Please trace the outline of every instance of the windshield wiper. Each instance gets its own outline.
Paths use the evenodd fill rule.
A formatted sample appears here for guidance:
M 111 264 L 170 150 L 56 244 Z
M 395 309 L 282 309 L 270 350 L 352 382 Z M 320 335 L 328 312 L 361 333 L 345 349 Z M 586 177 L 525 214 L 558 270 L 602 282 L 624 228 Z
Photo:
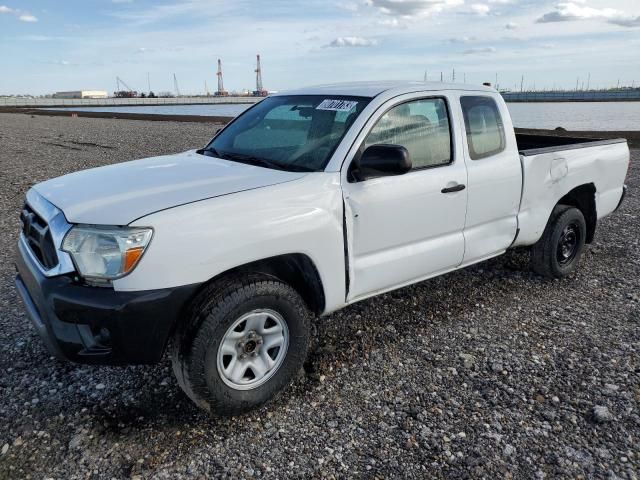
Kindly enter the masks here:
M 292 164 L 285 164 L 264 158 L 232 152 L 219 152 L 213 147 L 208 147 L 196 151 L 196 153 L 208 156 L 212 156 L 223 159 L 269 168 L 287 171 L 308 172 L 316 170 L 305 166 Z
M 263 167 L 288 171 L 312 171 L 309 168 L 296 165 L 284 164 L 271 160 L 251 155 L 247 155 L 229 152 L 224 152 L 220 158 L 226 159 Z
M 200 149 L 196 151 L 196 153 L 207 156 L 214 156 L 219 158 L 223 158 L 222 154 L 221 154 L 213 147 L 208 147 L 206 148 Z

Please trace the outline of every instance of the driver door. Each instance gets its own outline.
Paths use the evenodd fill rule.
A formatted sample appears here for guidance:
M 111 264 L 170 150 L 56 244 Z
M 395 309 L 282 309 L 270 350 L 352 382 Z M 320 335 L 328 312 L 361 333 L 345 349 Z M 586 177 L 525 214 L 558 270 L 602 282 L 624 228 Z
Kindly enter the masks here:
M 455 154 L 459 149 L 453 134 L 454 121 L 446 100 L 442 98 L 410 98 L 397 101 L 383 113 L 369 121 L 358 151 L 375 144 L 395 144 L 404 146 L 409 152 L 413 169 L 404 175 L 382 177 L 358 182 L 343 174 L 343 189 L 349 258 L 350 282 L 346 301 L 350 302 L 424 279 L 457 267 L 462 263 L 465 246 L 463 233 L 467 203 L 466 180 L 467 175 L 463 157 Z

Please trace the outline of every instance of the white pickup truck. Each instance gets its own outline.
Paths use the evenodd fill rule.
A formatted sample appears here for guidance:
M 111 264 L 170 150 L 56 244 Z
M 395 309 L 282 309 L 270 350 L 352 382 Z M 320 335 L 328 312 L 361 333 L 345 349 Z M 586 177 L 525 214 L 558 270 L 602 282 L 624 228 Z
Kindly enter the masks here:
M 158 362 L 168 349 L 179 384 L 197 404 L 213 414 L 236 414 L 262 404 L 289 383 L 306 358 L 312 319 L 366 298 L 495 257 L 514 247 L 531 247 L 532 270 L 549 277 L 564 277 L 575 268 L 585 245 L 593 241 L 597 220 L 615 211 L 623 197 L 630 153 L 625 139 L 604 141 L 515 134 L 504 99 L 492 88 L 438 83 L 362 83 L 329 85 L 269 96 L 230 122 L 202 149 L 81 171 L 40 183 L 29 190 L 21 217 L 23 226 L 18 245 L 16 285 L 29 317 L 52 353 L 63 359 L 92 364 L 141 364 Z

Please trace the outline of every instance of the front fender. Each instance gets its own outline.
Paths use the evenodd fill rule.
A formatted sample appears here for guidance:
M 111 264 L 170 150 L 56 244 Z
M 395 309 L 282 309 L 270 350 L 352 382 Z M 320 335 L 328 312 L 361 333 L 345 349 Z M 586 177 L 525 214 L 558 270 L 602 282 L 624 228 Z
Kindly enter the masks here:
M 279 255 L 298 253 L 307 255 L 315 264 L 325 289 L 326 311 L 330 311 L 345 303 L 345 270 L 342 228 L 343 207 L 339 173 L 310 173 L 299 180 L 196 202 L 155 213 L 137 220 L 131 226 L 150 226 L 154 228 L 154 237 L 139 265 L 131 274 L 114 282 L 114 289 L 122 291 L 133 291 L 166 288 L 205 282 L 225 271 L 255 261 Z

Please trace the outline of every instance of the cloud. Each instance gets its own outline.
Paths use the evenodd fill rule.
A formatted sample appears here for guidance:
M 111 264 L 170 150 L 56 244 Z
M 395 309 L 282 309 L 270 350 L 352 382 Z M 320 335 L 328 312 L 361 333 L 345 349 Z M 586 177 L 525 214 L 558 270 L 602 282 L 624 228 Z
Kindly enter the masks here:
M 505 27 L 506 29 L 511 30 L 515 30 L 519 28 L 519 24 L 518 24 L 514 22 L 510 22 L 505 25 Z
M 458 37 L 450 38 L 448 41 L 453 44 L 461 44 L 473 42 L 479 40 L 474 36 L 470 37 L 464 36 L 462 37 Z
M 348 36 L 344 37 L 338 37 L 323 47 L 367 47 L 374 46 L 378 43 L 376 40 L 353 36 Z
M 47 42 L 63 38 L 61 37 L 56 37 L 44 35 L 25 35 L 21 37 L 18 37 L 24 40 L 36 42 Z
M 461 52 L 465 55 L 486 54 L 490 53 L 494 53 L 496 52 L 496 48 L 492 47 L 474 47 Z
M 471 4 L 470 8 L 472 12 L 478 15 L 483 16 L 487 15 L 490 11 L 490 7 L 488 5 L 484 4 Z
M 30 14 L 26 13 L 19 15 L 19 20 L 25 22 L 37 22 L 38 20 L 36 17 Z
M 403 29 L 407 27 L 405 24 L 400 22 L 397 18 L 393 17 L 395 18 L 386 18 L 380 19 L 377 23 L 382 26 L 386 27 Z
M 609 23 L 625 27 L 640 27 L 640 16 L 636 17 L 620 18 L 609 19 Z
M 36 17 L 27 12 L 11 8 L 4 5 L 0 5 L 0 14 L 11 14 L 16 16 L 20 21 L 27 22 L 37 22 L 38 20 Z
M 546 13 L 536 20 L 536 23 L 547 23 L 588 20 L 602 20 L 609 23 L 625 27 L 635 27 L 640 26 L 640 17 L 634 17 L 623 12 L 612 8 L 594 8 L 586 5 L 584 0 L 575 0 L 571 2 L 558 3 L 553 11 Z
M 382 14 L 398 17 L 403 17 L 408 18 L 418 16 L 426 16 L 440 12 L 446 9 L 462 5 L 464 4 L 464 0 L 365 0 L 365 4 L 378 9 Z

